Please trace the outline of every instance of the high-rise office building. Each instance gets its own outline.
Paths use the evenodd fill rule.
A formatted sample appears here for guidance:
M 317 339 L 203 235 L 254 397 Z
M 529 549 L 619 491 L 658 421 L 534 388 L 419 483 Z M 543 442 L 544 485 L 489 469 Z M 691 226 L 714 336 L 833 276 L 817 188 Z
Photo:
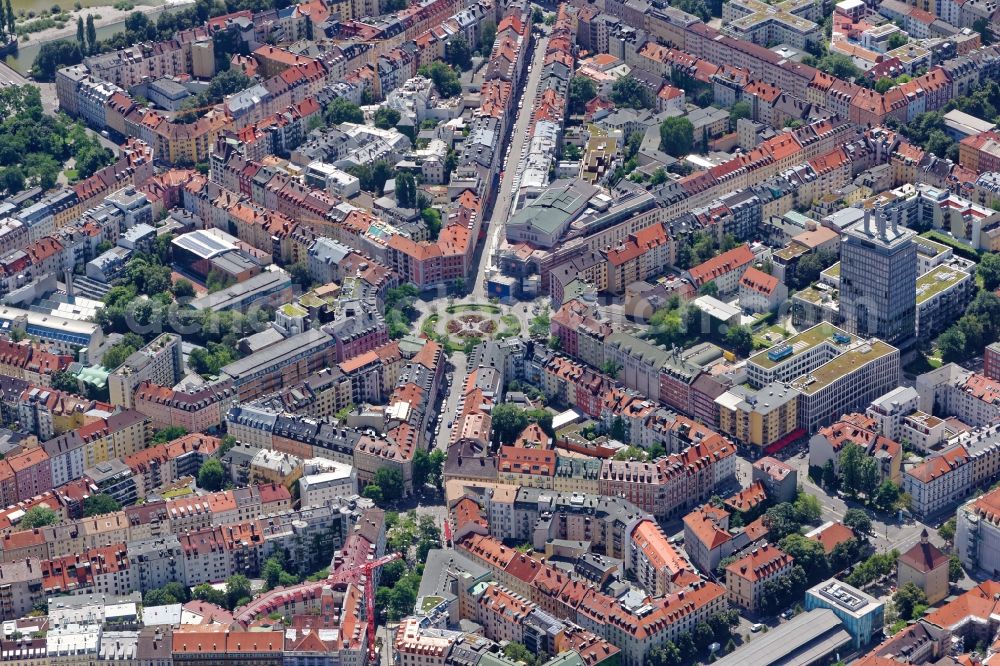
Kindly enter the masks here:
M 873 211 L 866 209 L 863 222 L 846 230 L 841 241 L 840 311 L 844 328 L 852 334 L 869 337 L 877 337 L 897 347 L 905 347 L 912 343 L 915 331 L 917 260 L 917 248 L 914 242 L 915 232 L 899 224 L 899 215 L 890 207 L 878 207 Z

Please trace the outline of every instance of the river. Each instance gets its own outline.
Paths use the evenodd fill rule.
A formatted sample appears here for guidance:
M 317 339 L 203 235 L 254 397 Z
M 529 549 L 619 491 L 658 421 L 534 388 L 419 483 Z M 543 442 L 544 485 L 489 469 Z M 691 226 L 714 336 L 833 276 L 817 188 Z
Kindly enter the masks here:
M 9 56 L 5 59 L 6 64 L 22 74 L 27 74 L 37 55 L 42 44 L 53 39 L 34 39 L 30 37 L 27 41 L 21 39 L 17 53 Z M 124 30 L 125 18 L 97 27 L 96 32 L 99 40 L 104 40 Z M 160 12 L 167 10 L 175 10 L 184 8 L 188 5 L 156 6 L 150 7 L 149 4 L 161 4 L 155 1 L 142 4 L 136 11 L 142 10 L 151 21 L 155 21 Z M 45 5 L 44 0 L 12 0 L 15 11 L 19 8 L 34 8 L 40 5 Z M 107 6 L 107 0 L 81 0 L 85 6 Z M 76 32 L 60 38 L 74 40 Z

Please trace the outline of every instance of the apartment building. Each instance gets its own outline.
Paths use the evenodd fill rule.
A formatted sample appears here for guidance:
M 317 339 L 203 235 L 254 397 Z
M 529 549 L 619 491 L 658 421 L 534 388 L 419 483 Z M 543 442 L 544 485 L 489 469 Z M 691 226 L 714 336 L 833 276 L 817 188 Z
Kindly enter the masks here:
M 963 423 L 976 427 L 988 425 L 1000 421 L 1000 382 L 990 379 L 983 375 L 972 372 L 952 363 L 917 377 L 915 385 L 920 401 L 920 411 L 931 414 L 954 416 Z
M 627 569 L 634 572 L 636 579 L 643 588 L 655 596 L 661 596 L 678 590 L 686 583 L 684 573 L 694 576 L 686 562 L 669 542 L 662 530 L 654 521 L 646 519 L 640 522 L 632 532 Z
M 741 386 L 733 388 L 716 398 L 715 402 L 719 409 L 719 430 L 741 444 L 764 449 L 792 434 L 798 429 L 798 391 L 782 383 L 771 383 L 754 392 Z
M 768 274 L 751 266 L 744 272 L 739 281 L 739 306 L 744 309 L 759 313 L 775 311 L 780 304 L 787 300 L 788 294 L 787 286 L 776 277 Z
M 905 471 L 903 475 L 903 489 L 912 497 L 910 508 L 917 516 L 928 517 L 952 507 L 970 491 L 973 466 L 967 450 L 959 444 L 939 454 L 931 456 L 921 463 Z
M 164 333 L 128 357 L 122 365 L 112 371 L 108 377 L 109 394 L 112 404 L 131 409 L 134 405 L 133 396 L 136 388 L 143 382 L 149 382 L 162 386 L 171 387 L 178 383 L 184 375 L 184 369 L 180 335 Z
M 754 254 L 747 245 L 741 245 L 693 267 L 686 272 L 685 276 L 699 289 L 707 283 L 712 281 L 716 284 L 719 293 L 724 295 L 736 293 L 739 288 L 740 280 L 745 272 L 752 264 L 754 260 Z
M 766 544 L 751 549 L 749 553 L 726 566 L 725 584 L 729 601 L 753 613 L 759 609 L 761 599 L 766 583 L 787 574 L 794 564 L 794 558 L 784 552 L 775 545 Z
M 976 291 L 974 278 L 972 274 L 957 267 L 944 264 L 935 267 L 918 278 L 916 282 L 916 304 L 915 335 L 921 339 L 930 339 L 935 337 L 952 323 L 961 317 Z
M 890 480 L 898 485 L 902 483 L 901 469 L 902 447 L 898 442 L 884 436 L 878 431 L 876 421 L 865 415 L 854 413 L 845 414 L 833 423 L 821 429 L 809 439 L 809 465 L 821 468 L 829 462 L 833 465 L 835 472 L 839 474 L 839 458 L 843 448 L 849 444 L 856 444 L 877 461 L 880 481 Z
M 182 427 L 188 432 L 203 432 L 219 426 L 225 422 L 225 416 L 236 400 L 236 390 L 228 380 L 222 380 L 195 387 L 172 388 L 151 382 L 141 382 L 136 387 L 132 399 L 135 410 L 147 417 L 154 428 L 164 428 L 174 426 Z

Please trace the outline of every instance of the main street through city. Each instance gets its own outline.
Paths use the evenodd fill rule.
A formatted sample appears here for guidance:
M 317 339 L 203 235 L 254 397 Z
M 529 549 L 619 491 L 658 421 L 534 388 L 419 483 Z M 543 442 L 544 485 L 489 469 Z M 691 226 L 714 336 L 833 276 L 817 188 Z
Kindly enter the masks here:
M 531 140 L 527 134 L 534 111 L 534 100 L 538 91 L 548 37 L 541 37 L 536 40 L 536 45 L 531 57 L 532 70 L 528 73 L 526 83 L 522 89 L 521 106 L 510 137 L 510 150 L 503 165 L 503 174 L 490 218 L 487 222 L 486 239 L 478 257 L 478 264 L 470 296 L 473 302 L 482 302 L 486 297 L 486 275 L 501 240 L 501 233 L 511 213 L 516 197 L 515 184 L 519 177 L 519 172 L 523 165 L 524 156 L 521 151 Z

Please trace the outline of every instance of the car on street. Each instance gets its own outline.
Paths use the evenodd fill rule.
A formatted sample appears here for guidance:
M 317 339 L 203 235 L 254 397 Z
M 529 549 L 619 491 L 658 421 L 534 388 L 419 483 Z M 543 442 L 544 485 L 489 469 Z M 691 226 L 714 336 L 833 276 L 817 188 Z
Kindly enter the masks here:
M 754 623 L 756 624 L 751 625 L 750 630 L 752 633 L 756 633 L 760 631 L 763 627 L 763 625 L 759 623 Z

